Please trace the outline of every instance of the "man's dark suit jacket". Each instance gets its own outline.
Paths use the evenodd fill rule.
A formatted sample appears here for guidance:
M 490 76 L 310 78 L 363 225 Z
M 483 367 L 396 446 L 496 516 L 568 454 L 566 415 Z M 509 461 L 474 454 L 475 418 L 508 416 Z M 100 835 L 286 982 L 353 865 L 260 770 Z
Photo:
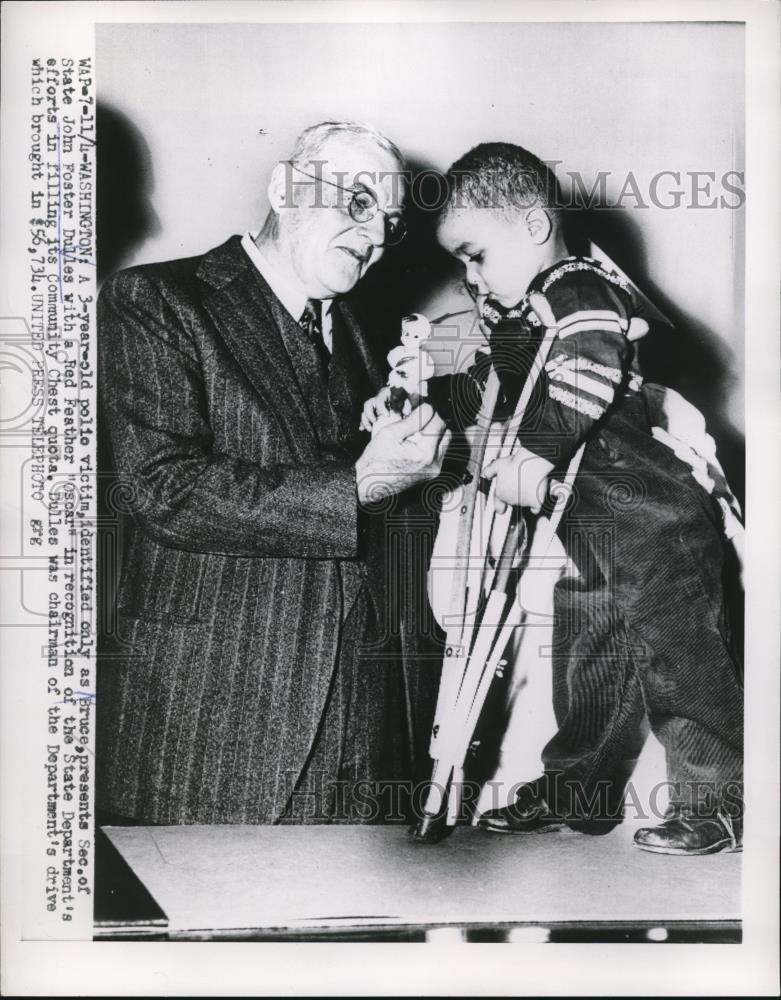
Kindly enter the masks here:
M 335 302 L 333 373 L 329 390 L 338 424 L 325 444 L 323 402 L 313 391 L 311 347 L 234 237 L 204 256 L 128 269 L 105 283 L 99 302 L 101 399 L 118 475 L 126 482 L 122 500 L 133 508 L 117 597 L 117 637 L 103 648 L 98 687 L 98 808 L 155 823 L 272 822 L 282 814 L 293 782 L 313 747 L 338 658 L 340 629 L 362 587 L 380 612 L 386 605 L 382 528 L 366 527 L 357 505 L 354 460 L 364 443 L 354 435 L 362 404 L 384 380 L 353 314 L 344 302 Z M 430 672 L 423 682 L 428 695 L 415 724 L 426 730 L 433 694 Z M 409 701 L 416 702 L 419 680 L 406 665 Z

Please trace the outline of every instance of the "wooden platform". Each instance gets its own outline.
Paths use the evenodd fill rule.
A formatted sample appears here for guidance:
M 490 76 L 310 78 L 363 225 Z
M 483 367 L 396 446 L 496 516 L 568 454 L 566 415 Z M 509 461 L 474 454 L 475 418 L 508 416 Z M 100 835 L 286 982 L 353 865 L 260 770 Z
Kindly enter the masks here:
M 729 930 L 728 940 L 740 939 L 740 854 L 690 858 L 666 857 L 639 851 L 630 842 L 637 823 L 627 823 L 604 837 L 590 837 L 570 832 L 504 837 L 464 826 L 436 847 L 411 844 L 403 827 L 331 826 L 284 826 L 106 827 L 105 834 L 166 915 L 168 937 L 245 937 L 286 931 L 300 936 L 344 929 L 351 933 L 428 928 L 603 928 L 606 933 L 617 928 L 658 928 L 648 940 L 664 940 L 669 929 L 712 929 L 719 941 L 718 930 Z

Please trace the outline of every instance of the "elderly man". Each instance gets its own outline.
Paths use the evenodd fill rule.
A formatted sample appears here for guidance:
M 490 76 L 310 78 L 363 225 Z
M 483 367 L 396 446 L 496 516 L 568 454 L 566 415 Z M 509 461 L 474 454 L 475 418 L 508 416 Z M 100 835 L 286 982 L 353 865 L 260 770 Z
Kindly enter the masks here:
M 416 733 L 428 734 L 430 705 L 417 703 L 418 676 L 394 654 L 382 618 L 387 604 L 383 520 L 377 502 L 437 475 L 448 437 L 428 405 L 369 440 L 357 430 L 362 404 L 384 380 L 365 335 L 344 297 L 402 233 L 403 161 L 395 145 L 370 127 L 352 123 L 322 123 L 303 132 L 289 160 L 276 164 L 267 190 L 271 209 L 260 232 L 236 236 L 203 256 L 128 269 L 105 284 L 99 306 L 102 401 L 117 472 L 133 493 L 132 514 L 119 586 L 116 639 L 103 650 L 98 689 L 98 809 L 148 823 L 254 823 L 382 819 L 386 805 L 381 785 L 410 779 Z

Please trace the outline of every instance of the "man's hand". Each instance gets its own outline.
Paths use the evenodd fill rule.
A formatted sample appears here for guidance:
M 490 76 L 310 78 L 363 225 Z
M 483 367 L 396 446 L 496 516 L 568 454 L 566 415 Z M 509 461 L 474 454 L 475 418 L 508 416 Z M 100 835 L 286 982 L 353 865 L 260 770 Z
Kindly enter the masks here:
M 401 492 L 410 487 L 436 477 L 439 473 L 451 436 L 444 423 L 429 404 L 424 403 L 408 416 L 379 430 L 356 462 L 356 475 L 358 498 L 361 503 L 373 502 Z
M 498 513 L 503 513 L 508 505 L 528 507 L 535 513 L 539 512 L 547 494 L 548 485 L 547 478 L 554 466 L 547 460 L 522 447 L 512 455 L 494 460 L 485 467 L 483 474 L 487 479 L 495 479 L 494 504 Z
M 375 422 L 380 418 L 388 415 L 388 408 L 387 403 L 390 397 L 391 386 L 384 386 L 375 396 L 366 401 L 363 408 L 359 429 L 370 432 Z

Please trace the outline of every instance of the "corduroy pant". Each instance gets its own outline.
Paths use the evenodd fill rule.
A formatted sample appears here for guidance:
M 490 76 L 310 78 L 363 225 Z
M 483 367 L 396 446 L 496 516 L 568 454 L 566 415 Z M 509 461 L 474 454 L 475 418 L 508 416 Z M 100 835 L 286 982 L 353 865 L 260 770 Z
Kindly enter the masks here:
M 562 539 L 580 574 L 578 578 L 561 580 L 556 586 L 553 661 L 554 708 L 559 728 L 542 753 L 550 796 L 572 825 L 598 832 L 618 821 L 625 788 L 645 738 L 645 718 L 665 750 L 670 803 L 708 816 L 721 809 L 737 816 L 742 808 L 743 714 L 742 661 L 724 585 L 730 571 L 718 506 L 667 451 L 655 442 L 634 449 L 624 435 L 604 431 L 586 448 L 571 508 L 562 525 Z

